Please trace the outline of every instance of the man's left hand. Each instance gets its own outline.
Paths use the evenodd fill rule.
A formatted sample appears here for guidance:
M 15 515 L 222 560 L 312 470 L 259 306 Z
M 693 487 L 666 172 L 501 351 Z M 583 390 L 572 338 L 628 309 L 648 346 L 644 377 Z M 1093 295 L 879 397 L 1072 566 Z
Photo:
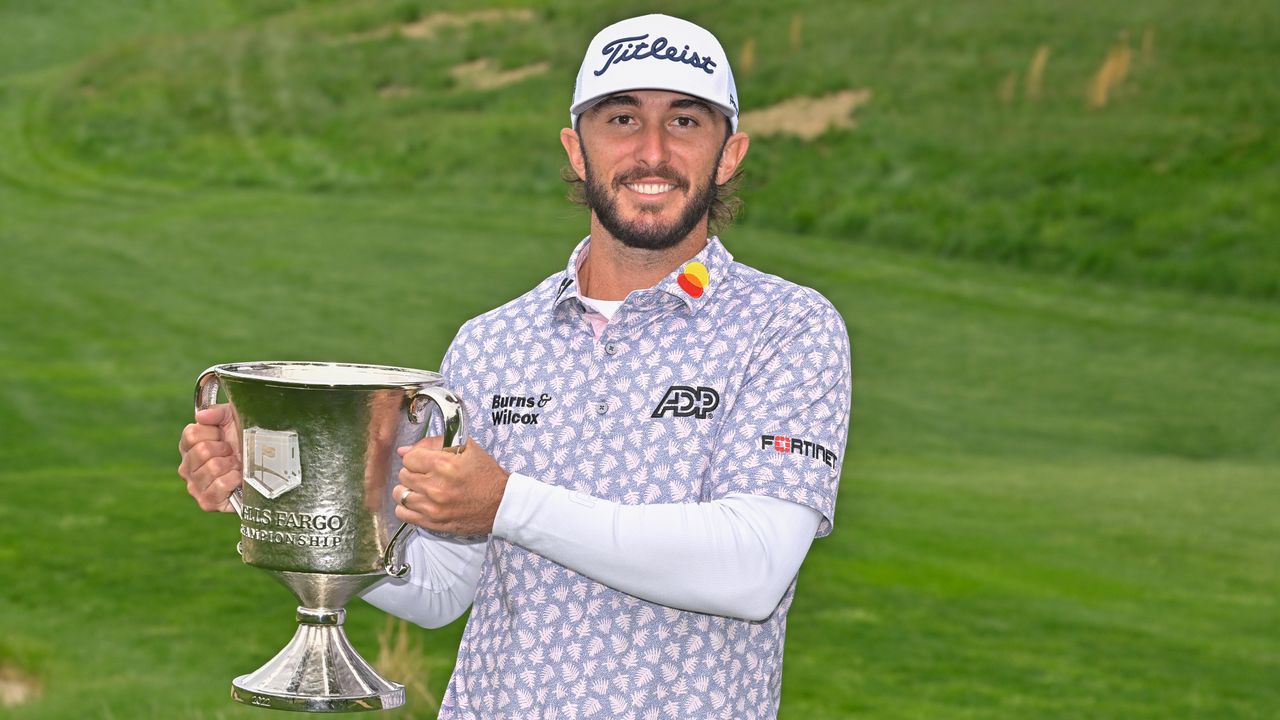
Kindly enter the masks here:
M 404 465 L 398 476 L 399 484 L 392 489 L 392 496 L 398 504 L 394 512 L 400 520 L 434 531 L 463 536 L 489 535 L 510 474 L 499 466 L 495 459 L 473 440 L 467 442 L 463 451 L 442 449 L 442 438 L 429 436 L 415 445 L 398 448 Z

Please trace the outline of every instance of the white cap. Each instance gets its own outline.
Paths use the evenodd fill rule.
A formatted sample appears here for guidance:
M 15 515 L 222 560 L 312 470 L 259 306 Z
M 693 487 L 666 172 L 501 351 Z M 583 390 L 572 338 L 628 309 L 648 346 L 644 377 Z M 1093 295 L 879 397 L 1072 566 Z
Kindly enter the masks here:
M 737 130 L 738 112 L 736 88 L 727 55 L 714 35 L 700 26 L 678 18 L 660 14 L 652 14 L 620 21 L 601 30 L 590 43 L 576 81 L 571 113 L 571 124 L 576 127 L 578 116 L 600 100 L 619 92 L 644 89 L 663 90 L 681 93 L 704 100 L 727 115 L 733 131 Z

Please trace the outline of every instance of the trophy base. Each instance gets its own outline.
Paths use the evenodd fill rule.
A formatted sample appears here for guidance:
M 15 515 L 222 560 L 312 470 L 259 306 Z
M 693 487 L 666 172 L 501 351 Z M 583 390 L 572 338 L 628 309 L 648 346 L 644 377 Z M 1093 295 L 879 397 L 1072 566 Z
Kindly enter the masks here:
M 235 678 L 230 696 L 235 701 L 256 707 L 303 712 L 344 712 L 389 709 L 402 705 L 405 700 L 403 685 L 386 680 L 357 653 L 346 637 L 342 625 L 345 615 L 343 610 L 317 610 L 298 607 L 299 626 L 291 642 L 271 660 L 255 672 Z

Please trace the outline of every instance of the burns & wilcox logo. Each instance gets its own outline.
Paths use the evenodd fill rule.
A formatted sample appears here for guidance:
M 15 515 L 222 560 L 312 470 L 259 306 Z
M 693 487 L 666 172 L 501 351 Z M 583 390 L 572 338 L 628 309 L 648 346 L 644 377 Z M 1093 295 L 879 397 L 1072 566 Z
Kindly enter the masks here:
M 779 453 L 799 454 L 811 458 L 818 459 L 834 470 L 839 456 L 834 452 L 815 442 L 785 435 L 777 435 L 763 434 L 761 438 L 761 450 L 771 449 Z
M 713 388 L 704 386 L 673 385 L 669 387 L 661 400 L 651 415 L 651 418 L 662 418 L 669 412 L 674 417 L 694 417 L 698 419 L 707 419 L 720 404 L 720 394 Z
M 711 57 L 701 55 L 686 45 L 680 51 L 665 37 L 657 37 L 651 42 L 644 42 L 650 35 L 647 33 L 643 35 L 619 38 L 611 41 L 603 46 L 601 53 L 608 58 L 600 69 L 594 71 L 594 76 L 601 76 L 616 63 L 649 58 L 661 59 L 693 66 L 702 70 L 709 75 L 713 73 L 717 64 Z
M 527 425 L 537 424 L 541 410 L 553 399 L 550 395 L 544 393 L 537 397 L 532 396 L 500 395 L 496 394 L 492 396 L 491 417 L 493 426 L 522 424 Z

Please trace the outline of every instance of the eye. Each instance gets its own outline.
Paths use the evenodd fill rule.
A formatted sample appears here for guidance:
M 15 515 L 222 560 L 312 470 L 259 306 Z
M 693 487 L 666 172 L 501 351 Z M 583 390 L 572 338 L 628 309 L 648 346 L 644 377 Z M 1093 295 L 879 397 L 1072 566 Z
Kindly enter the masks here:
M 697 120 L 689 116 L 679 116 L 673 119 L 673 125 L 682 128 L 693 128 L 698 126 Z
M 611 117 L 608 123 L 623 126 L 635 125 L 635 120 L 634 116 L 623 114 L 622 114 Z

